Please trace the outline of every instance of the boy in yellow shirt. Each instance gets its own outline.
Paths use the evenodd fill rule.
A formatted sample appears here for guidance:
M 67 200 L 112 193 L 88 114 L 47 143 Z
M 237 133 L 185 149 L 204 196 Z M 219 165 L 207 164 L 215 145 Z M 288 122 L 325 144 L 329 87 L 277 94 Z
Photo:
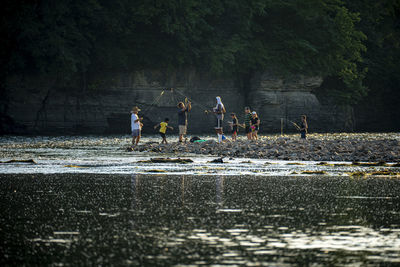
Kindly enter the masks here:
M 162 140 L 161 144 L 166 144 L 168 143 L 166 139 L 166 132 L 167 128 L 173 130 L 173 127 L 168 126 L 169 119 L 168 118 L 164 118 L 166 119 L 162 122 L 154 126 L 154 130 L 155 129 L 158 127 L 160 127 L 159 133 L 162 138 Z

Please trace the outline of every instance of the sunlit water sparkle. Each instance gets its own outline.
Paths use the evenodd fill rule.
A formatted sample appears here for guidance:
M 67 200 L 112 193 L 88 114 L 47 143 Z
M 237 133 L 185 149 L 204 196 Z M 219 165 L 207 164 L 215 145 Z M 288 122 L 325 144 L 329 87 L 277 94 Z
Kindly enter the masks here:
M 129 144 L 129 137 L 114 137 L 5 137 L 0 139 L 1 160 L 18 159 L 34 159 L 38 164 L 14 163 L 0 165 L 0 234 L 1 264 L 24 265 L 164 265 L 187 266 L 216 265 L 243 266 L 271 265 L 276 266 L 309 265 L 331 265 L 350 266 L 375 265 L 396 266 L 400 264 L 400 179 L 396 177 L 349 177 L 348 172 L 384 169 L 380 167 L 336 166 L 321 166 L 314 162 L 296 162 L 235 158 L 225 158 L 223 164 L 208 163 L 214 156 L 184 155 L 180 157 L 194 159 L 194 164 L 149 164 L 136 162 L 154 157 L 177 157 L 177 155 L 165 155 L 124 151 Z M 311 175 L 301 174 L 305 171 L 326 170 L 326 175 Z M 157 140 L 152 137 L 142 140 L 146 142 Z

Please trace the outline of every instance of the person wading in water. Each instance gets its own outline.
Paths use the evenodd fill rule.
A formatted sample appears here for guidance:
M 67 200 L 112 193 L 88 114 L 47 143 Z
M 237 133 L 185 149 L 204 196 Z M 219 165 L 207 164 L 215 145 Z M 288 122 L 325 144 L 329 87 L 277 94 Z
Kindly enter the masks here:
M 188 99 L 185 99 L 186 105 L 182 102 L 179 102 L 178 105 L 178 109 L 179 109 L 178 114 L 178 118 L 179 138 L 179 142 L 183 142 L 183 139 L 184 137 L 187 133 L 187 113 L 191 111 L 191 104 L 190 100 L 188 103 L 187 100 Z

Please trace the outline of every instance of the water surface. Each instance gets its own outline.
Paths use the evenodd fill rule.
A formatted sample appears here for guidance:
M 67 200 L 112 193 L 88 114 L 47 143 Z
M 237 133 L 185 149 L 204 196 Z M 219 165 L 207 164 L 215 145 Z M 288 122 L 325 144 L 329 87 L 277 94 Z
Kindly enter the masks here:
M 354 265 L 375 264 L 400 265 L 400 219 L 399 180 L 382 178 L 352 179 L 345 177 L 316 177 L 231 176 L 118 175 L 90 174 L 2 174 L 0 178 L 1 193 L 0 197 L 1 213 L 0 219 L 2 263 L 38 265 L 178 265 L 182 266 L 201 265 L 292 265 L 302 264 L 333 265 Z
M 89 137 L 9 137 L 0 137 L 0 161 L 15 159 L 33 159 L 37 164 L 17 163 L 0 164 L 0 265 L 80 266 L 84 265 L 191 266 L 211 265 L 218 266 L 258 266 L 262 265 L 283 266 L 311 265 L 322 266 L 330 265 L 349 266 L 377 265 L 394 266 L 400 265 L 400 180 L 398 176 L 376 176 L 354 177 L 349 174 L 354 171 L 369 172 L 388 169 L 400 173 L 399 167 L 375 166 L 326 165 L 302 161 L 294 162 L 236 158 L 224 158 L 224 163 L 207 163 L 217 157 L 209 156 L 125 152 L 130 141 L 127 136 Z M 154 157 L 189 157 L 195 162 L 188 164 L 152 164 L 139 162 Z M 302 171 L 324 171 L 324 175 L 306 174 Z M 142 142 L 158 141 L 153 137 L 145 137 Z

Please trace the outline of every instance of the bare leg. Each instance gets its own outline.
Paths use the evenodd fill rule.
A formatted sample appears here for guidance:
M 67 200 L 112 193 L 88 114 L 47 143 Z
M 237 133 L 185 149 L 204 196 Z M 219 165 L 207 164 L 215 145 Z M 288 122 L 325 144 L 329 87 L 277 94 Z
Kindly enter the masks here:
M 254 135 L 253 136 L 254 140 L 258 140 L 258 132 L 256 131 L 254 131 Z
M 248 140 L 252 140 L 252 133 L 250 132 L 251 133 L 247 133 L 247 136 Z
M 137 146 L 140 140 L 141 136 L 142 135 L 140 135 L 136 137 L 136 142 L 135 146 Z
M 221 128 L 216 128 L 218 129 L 214 129 L 216 130 L 217 138 L 218 142 L 222 142 L 222 136 L 223 132 Z

